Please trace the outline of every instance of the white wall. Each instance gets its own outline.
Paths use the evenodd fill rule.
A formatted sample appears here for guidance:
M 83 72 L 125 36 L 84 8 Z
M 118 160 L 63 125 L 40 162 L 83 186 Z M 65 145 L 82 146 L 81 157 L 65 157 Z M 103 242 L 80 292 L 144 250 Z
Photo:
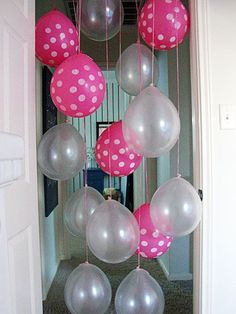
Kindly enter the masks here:
M 194 68 L 194 77 L 196 85 L 200 87 L 196 93 L 197 101 L 199 105 L 199 124 L 202 135 L 200 145 L 200 150 L 202 158 L 200 164 L 202 168 L 201 176 L 204 204 L 201 228 L 202 233 L 201 242 L 201 309 L 200 313 L 209 314 L 236 313 L 236 300 L 235 296 L 236 286 L 236 273 L 235 269 L 236 251 L 235 241 L 236 237 L 236 230 L 235 226 L 236 216 L 235 206 L 236 202 L 235 184 L 236 172 L 236 129 L 231 130 L 221 129 L 220 122 L 220 104 L 232 104 L 236 110 L 235 76 L 236 70 L 236 60 L 235 56 L 236 46 L 235 36 L 236 30 L 236 0 L 223 1 L 215 0 L 208 0 L 207 2 L 193 1 L 193 9 L 197 11 L 194 17 L 193 32 L 197 39 L 193 47 L 197 51 L 192 51 L 193 61 L 198 67 Z

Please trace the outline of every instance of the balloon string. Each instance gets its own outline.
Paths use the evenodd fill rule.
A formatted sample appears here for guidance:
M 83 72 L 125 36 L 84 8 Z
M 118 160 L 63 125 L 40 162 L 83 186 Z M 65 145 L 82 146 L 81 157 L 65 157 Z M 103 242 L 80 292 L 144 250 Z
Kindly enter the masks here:
M 152 45 L 151 43 L 152 49 L 152 84 L 151 84 L 153 87 L 154 83 L 154 42 L 155 36 L 154 31 L 155 27 L 154 29 L 155 22 L 154 24 L 155 14 L 155 1 L 153 1 L 153 11 L 152 26 Z
M 120 1 L 120 25 L 119 40 L 119 53 L 120 67 L 119 72 L 120 82 L 121 82 L 122 66 L 122 1 Z
M 145 181 L 145 202 L 148 203 L 149 203 L 149 184 L 148 180 L 149 182 L 148 169 L 148 160 L 146 157 L 144 160 L 144 165 Z
M 107 109 L 108 107 L 109 95 L 108 91 L 109 79 L 109 53 L 108 34 L 108 18 L 107 13 L 106 14 L 105 24 L 106 34 L 106 82 L 107 80 L 106 85 L 107 103 Z M 112 185 L 111 166 L 111 140 L 109 124 L 109 110 L 107 110 L 107 114 L 108 130 L 109 148 L 109 156 L 108 160 L 109 164 L 109 199 L 112 199 L 112 193 L 111 189 Z M 107 12 L 106 10 L 108 6 L 108 1 L 106 0 L 105 3 L 105 13 L 106 11 Z
M 56 2 L 58 1 L 55 0 L 51 0 L 51 6 L 53 10 L 55 10 L 57 6 L 56 7 Z
M 84 117 L 83 119 L 83 130 L 84 148 L 84 183 L 85 190 L 84 199 L 84 213 L 87 209 L 87 205 L 86 207 L 87 201 L 87 193 L 86 189 L 88 185 L 87 184 L 87 177 L 88 179 L 87 172 L 87 149 L 86 132 L 86 121 Z M 86 262 L 90 261 L 89 260 L 89 256 L 87 240 L 87 234 L 85 237 L 85 254 Z
M 78 46 L 78 53 L 80 53 L 81 49 L 81 26 L 82 10 L 82 0 L 78 0 L 77 6 L 78 22 L 78 43 L 79 41 Z M 79 8 L 79 13 L 78 10 L 78 6 Z
M 176 44 L 177 42 L 176 51 L 176 79 L 177 97 L 177 109 L 179 116 L 180 114 L 180 79 L 179 62 L 179 55 L 178 38 L 178 31 L 176 28 Z M 180 135 L 179 138 L 177 142 L 177 163 L 176 170 L 178 178 L 180 175 L 181 177 L 180 172 Z M 177 20 L 177 10 L 175 16 Z M 177 5 L 177 0 L 176 2 L 176 7 Z

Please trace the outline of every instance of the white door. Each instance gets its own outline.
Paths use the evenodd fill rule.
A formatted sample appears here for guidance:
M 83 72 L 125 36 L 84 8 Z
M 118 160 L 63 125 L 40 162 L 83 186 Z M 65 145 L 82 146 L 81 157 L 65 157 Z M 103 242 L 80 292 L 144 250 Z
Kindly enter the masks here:
M 35 110 L 35 83 L 34 33 L 35 13 L 35 0 L 0 0 L 0 127 L 0 131 L 18 135 L 23 139 L 24 159 L 17 162 L 6 160 L 1 156 L 6 155 L 7 142 L 1 143 L 0 152 L 0 178 L 8 177 L 11 171 L 18 173 L 22 172 L 22 176 L 17 180 L 6 186 L 0 186 L 0 314 L 27 314 L 42 313 L 41 282 L 37 201 L 36 159 Z

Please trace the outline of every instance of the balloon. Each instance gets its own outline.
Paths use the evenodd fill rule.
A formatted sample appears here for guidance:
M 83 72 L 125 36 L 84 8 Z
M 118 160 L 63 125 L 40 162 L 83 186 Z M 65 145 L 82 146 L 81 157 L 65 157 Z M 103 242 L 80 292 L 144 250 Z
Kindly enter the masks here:
M 139 240 L 139 228 L 136 220 L 130 211 L 120 203 L 114 200 L 106 200 L 96 210 L 88 221 L 87 230 L 86 230 L 88 245 L 93 254 L 102 261 L 109 263 L 119 263 L 125 261 L 134 254 L 138 246 Z
M 189 18 L 188 13 L 186 9 L 183 5 L 180 0 L 148 0 L 142 8 L 138 24 L 139 32 L 146 43 L 150 46 L 156 49 L 161 50 L 169 50 L 177 46 L 182 43 L 186 35 L 189 28 Z
M 79 118 L 90 115 L 98 109 L 102 102 L 105 94 L 105 79 L 100 69 L 90 57 L 82 53 L 80 53 L 69 58 L 59 66 L 57 68 L 54 73 L 51 81 L 50 92 L 53 101 L 56 107 L 67 116 L 75 117 Z
M 82 168 L 84 163 L 84 144 L 83 139 L 79 132 L 71 125 L 66 123 L 54 126 L 50 129 L 43 135 L 38 147 L 38 163 L 40 168 L 44 175 L 52 179 L 57 180 L 66 180 L 71 178 L 77 175 Z
M 101 0 L 97 1 L 91 0 L 83 0 L 82 5 L 81 31 L 89 38 L 96 41 L 105 41 L 106 39 L 110 39 L 116 35 L 120 30 L 121 26 L 123 23 L 124 15 L 124 11 L 123 6 L 120 0 Z
M 179 177 L 177 177 L 169 180 L 158 189 L 153 196 L 150 207 L 150 213 L 152 221 L 154 225 L 161 232 L 166 235 L 173 236 L 173 237 L 182 236 L 189 234 L 197 227 L 201 218 L 202 206 L 201 201 L 196 191 L 192 185 L 184 179 Z
M 164 310 L 164 303 L 165 305 L 164 296 L 162 290 L 159 284 L 154 279 L 146 270 L 138 268 L 130 272 L 126 278 L 122 281 L 116 293 L 115 300 L 115 308 L 117 314 L 135 314 L 139 313 L 146 314 L 162 314 Z
M 38 21 L 36 25 L 35 31 L 35 35 L 36 57 L 43 63 L 50 66 L 55 67 L 62 63 L 68 57 L 76 54 L 79 43 L 78 37 L 78 33 L 74 25 L 69 18 L 59 11 L 55 9 L 43 15 Z
M 89 219 L 97 207 L 104 201 L 104 197 L 96 190 L 94 188 L 87 186 L 89 187 L 84 187 L 75 192 L 70 196 L 65 205 L 64 214 L 64 221 L 67 228 L 73 235 L 77 236 L 82 235 L 80 236 L 85 236 L 87 223 Z
M 64 296 L 67 307 L 72 314 L 104 314 L 107 310 L 110 304 L 111 300 L 111 286 L 104 272 L 96 266 L 88 263 L 83 263 L 73 270 L 67 280 L 64 291 Z
M 95 154 L 96 160 L 100 168 L 105 172 L 113 176 L 126 176 L 134 172 L 139 166 L 142 160 L 142 157 L 134 152 L 133 150 L 128 148 L 123 136 L 122 131 L 122 120 L 114 123 L 105 130 L 100 136 L 96 144 L 95 150 Z
M 138 95 L 140 92 L 140 86 L 142 90 L 143 89 L 149 86 L 152 82 L 152 59 L 154 68 L 153 76 L 153 81 L 157 83 L 158 75 L 158 67 L 156 57 L 152 53 L 150 49 L 145 46 L 141 44 L 136 43 L 128 47 L 121 55 L 117 62 L 115 72 L 117 81 L 122 89 L 127 93 L 131 95 Z
M 180 130 L 180 120 L 176 109 L 172 102 L 163 94 L 159 90 L 158 88 L 150 86 L 145 89 L 137 96 L 134 99 L 128 107 L 123 122 L 123 135 L 130 148 L 134 150 L 139 154 L 146 157 L 157 157 L 169 151 L 175 144 L 178 139 Z
M 139 254 L 143 257 L 153 259 L 159 257 L 164 254 L 168 251 L 172 242 L 172 238 L 170 236 L 166 236 L 159 232 L 154 226 L 151 220 L 150 213 L 150 204 L 143 204 L 133 213 L 139 225 L 140 231 L 140 238 L 139 247 L 135 254 L 141 253 Z

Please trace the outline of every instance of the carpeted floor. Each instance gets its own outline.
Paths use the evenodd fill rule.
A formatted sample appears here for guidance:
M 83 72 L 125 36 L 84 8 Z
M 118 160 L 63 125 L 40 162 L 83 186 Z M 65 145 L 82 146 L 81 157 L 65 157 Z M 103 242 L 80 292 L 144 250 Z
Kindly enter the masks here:
M 158 281 L 162 288 L 165 296 L 165 314 L 192 314 L 192 281 L 173 281 L 169 282 L 164 275 L 158 262 L 154 260 L 141 259 L 141 267 L 145 269 Z M 67 278 L 73 269 L 83 262 L 84 262 L 84 259 L 74 258 L 74 259 L 62 261 L 60 265 L 49 292 L 47 299 L 44 303 L 44 314 L 68 314 L 69 312 L 66 307 L 63 296 L 65 283 Z M 114 265 L 104 263 L 91 255 L 89 261 L 100 268 L 105 272 L 109 279 L 113 289 L 113 298 L 119 284 L 127 274 L 137 266 L 137 257 L 135 256 L 123 263 Z M 115 314 L 113 302 L 106 314 Z M 138 313 L 141 314 L 149 314 L 147 313 Z

